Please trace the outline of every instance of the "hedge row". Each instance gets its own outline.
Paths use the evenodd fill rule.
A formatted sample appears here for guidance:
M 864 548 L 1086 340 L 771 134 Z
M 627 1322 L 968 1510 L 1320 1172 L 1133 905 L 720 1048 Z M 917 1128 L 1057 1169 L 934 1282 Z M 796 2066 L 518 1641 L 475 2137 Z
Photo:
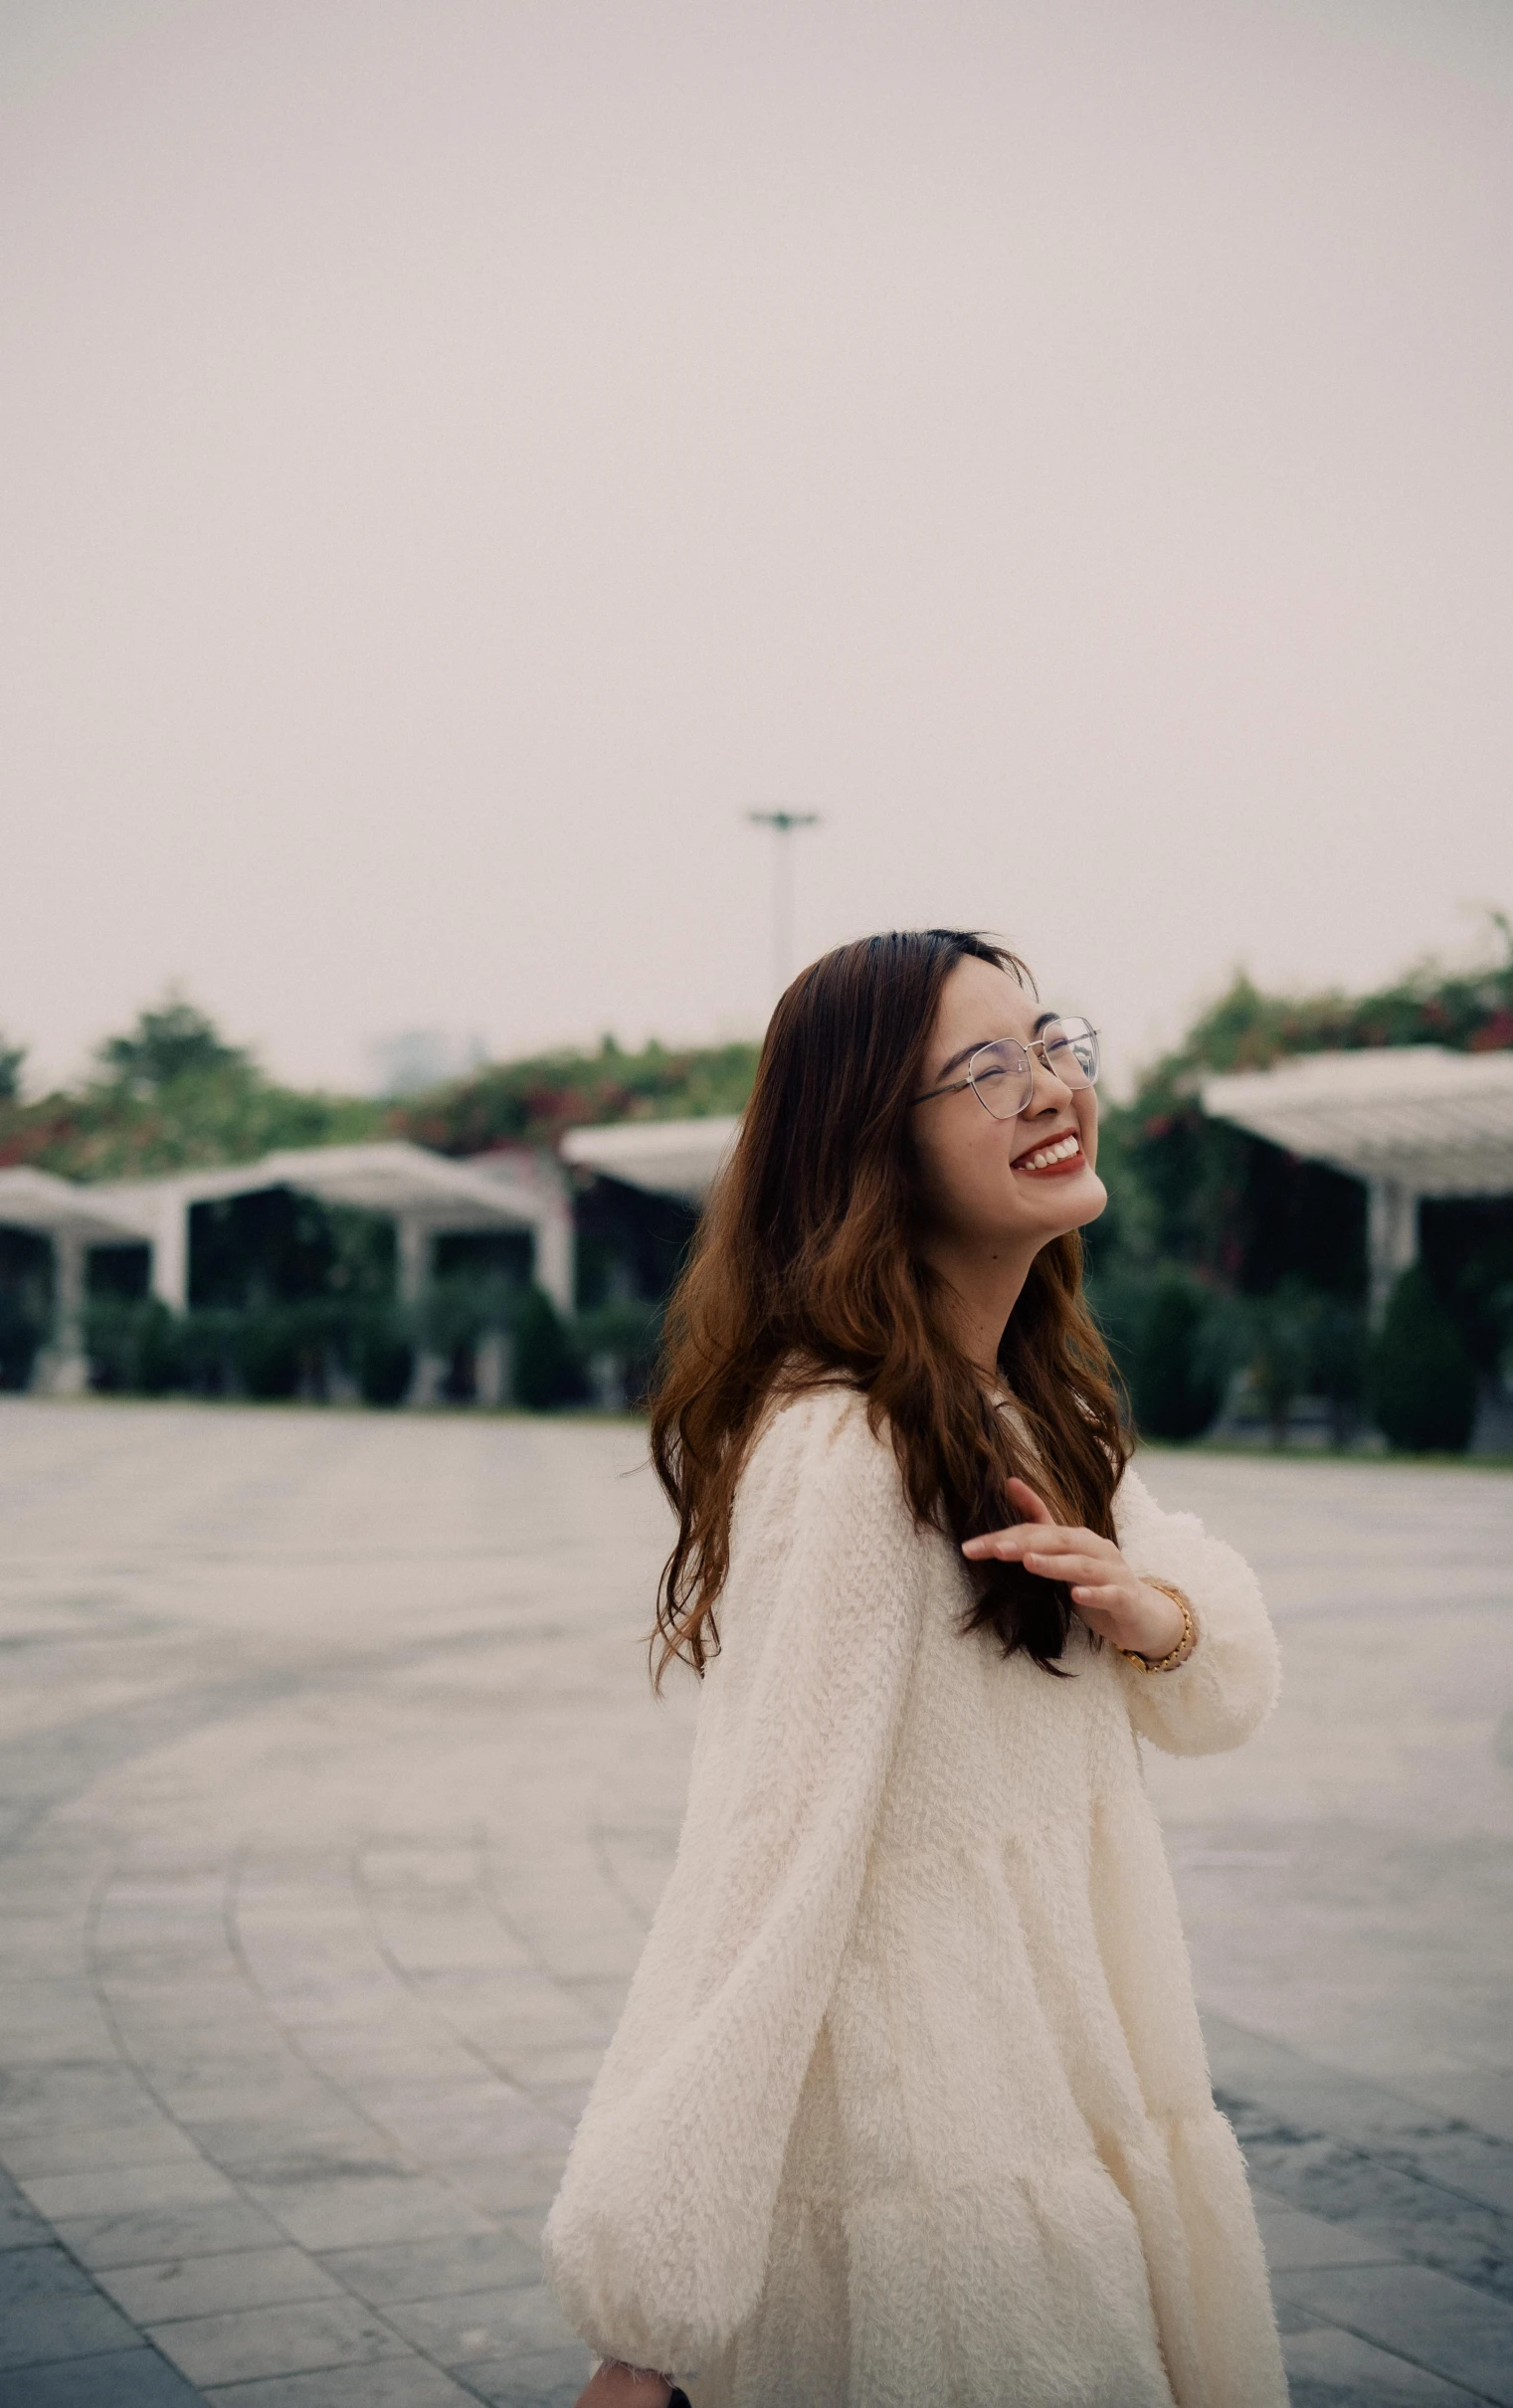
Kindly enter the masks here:
M 1326 1404 L 1335 1444 L 1345 1444 L 1368 1417 L 1396 1449 L 1415 1452 L 1464 1452 L 1476 1418 L 1478 1377 L 1457 1324 L 1438 1299 L 1425 1271 L 1415 1265 L 1396 1284 L 1380 1329 L 1370 1336 L 1362 1307 L 1288 1280 L 1264 1298 L 1240 1298 L 1213 1289 L 1181 1270 L 1166 1268 L 1146 1279 L 1110 1278 L 1095 1284 L 1094 1302 L 1129 1391 L 1137 1426 L 1150 1437 L 1189 1441 L 1212 1427 L 1242 1374 L 1280 1442 L 1295 1402 L 1310 1396 Z

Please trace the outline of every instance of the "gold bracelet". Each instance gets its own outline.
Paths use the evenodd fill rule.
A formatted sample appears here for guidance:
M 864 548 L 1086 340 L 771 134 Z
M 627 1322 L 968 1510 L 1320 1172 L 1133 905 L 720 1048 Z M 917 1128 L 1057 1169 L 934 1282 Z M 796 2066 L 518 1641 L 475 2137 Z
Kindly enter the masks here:
M 1197 1644 L 1199 1634 L 1196 1615 L 1191 1601 L 1181 1587 L 1161 1579 L 1141 1574 L 1144 1584 L 1160 1590 L 1179 1606 L 1183 1616 L 1183 1634 L 1176 1647 L 1164 1657 L 1154 1662 L 1131 1650 L 1119 1648 L 1118 1652 L 1145 1672 L 1154 1674 L 1174 1670 L 1189 1658 Z

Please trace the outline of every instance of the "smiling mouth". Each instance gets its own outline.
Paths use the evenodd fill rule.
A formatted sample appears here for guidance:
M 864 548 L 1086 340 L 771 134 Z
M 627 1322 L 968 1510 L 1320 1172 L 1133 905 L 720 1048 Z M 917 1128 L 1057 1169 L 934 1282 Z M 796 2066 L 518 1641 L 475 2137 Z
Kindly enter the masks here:
M 1015 1172 L 1042 1176 L 1065 1175 L 1081 1167 L 1084 1159 L 1078 1137 L 1074 1133 L 1068 1135 L 1015 1159 L 1011 1167 Z

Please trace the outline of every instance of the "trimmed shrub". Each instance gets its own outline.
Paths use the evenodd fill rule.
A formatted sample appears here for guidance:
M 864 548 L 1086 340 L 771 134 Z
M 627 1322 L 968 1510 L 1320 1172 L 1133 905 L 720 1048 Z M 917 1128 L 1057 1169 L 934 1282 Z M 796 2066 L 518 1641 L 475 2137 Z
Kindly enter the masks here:
M 302 1364 L 301 1333 L 296 1313 L 286 1305 L 269 1303 L 250 1306 L 241 1316 L 235 1339 L 235 1363 L 240 1384 L 248 1396 L 258 1400 L 279 1400 L 293 1396 L 299 1391 Z
M 528 1409 L 542 1411 L 576 1399 L 582 1394 L 581 1381 L 564 1322 L 550 1298 L 534 1283 L 526 1289 L 516 1313 L 514 1331 L 513 1380 L 516 1402 Z
M 8 1286 L 0 1286 L 0 1391 L 23 1391 L 30 1382 L 36 1358 L 46 1334 L 46 1317 L 27 1296 Z
M 379 1305 L 370 1309 L 358 1322 L 352 1344 L 353 1368 L 362 1399 L 371 1406 L 392 1407 L 399 1405 L 408 1392 L 414 1373 L 415 1354 L 407 1319 L 400 1307 Z
M 1374 1415 L 1392 1447 L 1411 1452 L 1463 1452 L 1469 1443 L 1476 1412 L 1477 1389 L 1475 1370 L 1454 1321 L 1441 1305 L 1423 1269 L 1417 1264 L 1403 1273 L 1392 1293 L 1382 1328 L 1370 1353 L 1369 1400 Z
M 1308 1387 L 1312 1370 L 1319 1299 L 1295 1280 L 1285 1280 L 1270 1295 L 1252 1300 L 1247 1307 L 1250 1336 L 1247 1365 L 1256 1394 L 1265 1412 L 1274 1444 L 1285 1444 L 1291 1407 Z
M 663 1307 L 660 1302 L 626 1297 L 609 1301 L 578 1314 L 570 1333 L 575 1356 L 594 1386 L 596 1368 L 609 1370 L 628 1406 L 634 1409 L 645 1403 L 662 1338 Z
M 1319 1300 L 1312 1336 L 1313 1368 L 1316 1389 L 1330 1404 L 1332 1444 L 1342 1447 L 1349 1443 L 1355 1430 L 1366 1388 L 1367 1334 L 1365 1311 L 1359 1304 L 1329 1295 Z
M 160 1394 L 179 1384 L 183 1375 L 179 1328 L 167 1306 L 154 1296 L 132 1298 L 106 1292 L 90 1296 L 85 1309 L 84 1337 L 92 1388 L 104 1392 Z
M 1225 1383 L 1212 1342 L 1212 1307 L 1207 1294 L 1196 1282 L 1176 1271 L 1159 1276 L 1149 1291 L 1130 1347 L 1127 1372 L 1137 1422 L 1147 1435 L 1181 1442 L 1198 1437 L 1212 1424 L 1224 1400 Z

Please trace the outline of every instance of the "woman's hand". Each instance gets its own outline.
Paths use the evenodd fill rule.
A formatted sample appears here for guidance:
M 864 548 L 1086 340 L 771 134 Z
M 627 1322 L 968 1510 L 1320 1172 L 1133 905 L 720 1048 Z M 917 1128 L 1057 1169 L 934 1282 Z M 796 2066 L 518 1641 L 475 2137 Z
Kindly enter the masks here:
M 612 2361 L 601 2364 L 580 2396 L 576 2408 L 667 2408 L 672 2386 L 660 2374 Z
M 1086 1530 L 1057 1525 L 1043 1501 L 1025 1481 L 1014 1477 L 1007 1483 L 1012 1503 L 1024 1518 L 1019 1524 L 964 1542 L 963 1553 L 969 1560 L 1019 1561 L 1036 1575 L 1066 1582 L 1078 1617 L 1115 1645 L 1157 1663 L 1181 1644 L 1186 1626 L 1180 1606 L 1162 1591 L 1146 1585 L 1130 1570 L 1116 1544 Z

